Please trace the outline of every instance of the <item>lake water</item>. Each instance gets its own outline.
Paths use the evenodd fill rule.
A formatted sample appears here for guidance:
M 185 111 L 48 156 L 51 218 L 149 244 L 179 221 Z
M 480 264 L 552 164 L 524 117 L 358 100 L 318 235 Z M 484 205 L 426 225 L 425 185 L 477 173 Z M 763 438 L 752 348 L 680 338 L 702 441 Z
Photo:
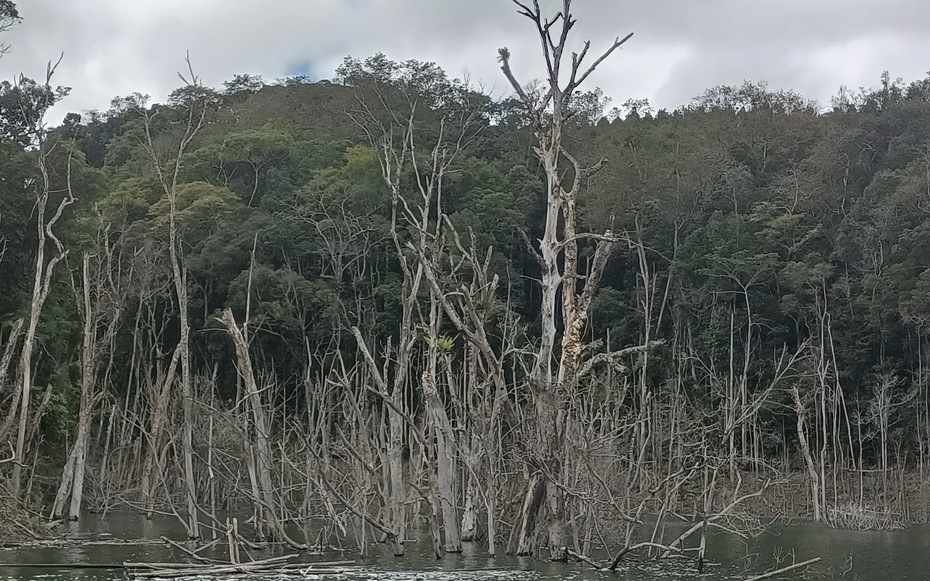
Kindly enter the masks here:
M 865 532 L 839 531 L 812 525 L 772 527 L 772 531 L 750 541 L 723 535 L 709 537 L 706 569 L 702 575 L 697 575 L 694 560 L 677 558 L 657 562 L 629 560 L 615 573 L 595 571 L 585 564 L 553 564 L 532 559 L 502 556 L 488 557 L 480 544 L 468 545 L 463 554 L 434 559 L 426 542 L 414 542 L 407 545 L 407 557 L 395 558 L 374 547 L 371 556 L 360 559 L 352 549 L 302 557 L 308 561 L 354 559 L 356 563 L 346 574 L 319 579 L 409 581 L 455 581 L 482 580 L 545 581 L 558 579 L 638 581 L 672 579 L 699 579 L 709 581 L 740 580 L 774 567 L 779 556 L 786 559 L 781 565 L 792 563 L 791 553 L 798 562 L 819 556 L 823 559 L 805 575 L 796 574 L 789 578 L 878 580 L 883 581 L 930 580 L 930 528 L 917 527 L 895 532 Z M 28 564 L 81 563 L 121 563 L 125 561 L 165 562 L 182 560 L 179 552 L 161 544 L 143 542 L 163 536 L 175 539 L 183 539 L 183 530 L 170 521 L 148 521 L 136 514 L 109 514 L 105 521 L 90 515 L 79 524 L 70 525 L 69 533 L 77 539 L 87 535 L 82 543 L 60 546 L 0 549 L 0 579 L 53 581 L 76 579 L 96 580 L 125 579 L 123 570 L 30 568 Z M 97 544 L 110 538 L 122 539 L 137 543 L 116 546 Z M 255 559 L 268 558 L 270 552 L 256 554 Z M 844 573 L 851 558 L 852 570 Z M 271 579 L 275 577 L 265 575 L 252 578 Z M 245 575 L 225 578 L 248 579 Z

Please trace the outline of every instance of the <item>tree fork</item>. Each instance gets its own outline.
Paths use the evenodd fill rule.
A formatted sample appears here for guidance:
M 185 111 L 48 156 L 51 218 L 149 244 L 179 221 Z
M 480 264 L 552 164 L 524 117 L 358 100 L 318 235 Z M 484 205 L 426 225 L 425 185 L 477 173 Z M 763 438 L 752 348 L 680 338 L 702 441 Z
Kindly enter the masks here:
M 576 224 L 576 204 L 583 180 L 601 168 L 605 159 L 587 169 L 562 148 L 563 122 L 571 117 L 570 105 L 576 90 L 601 63 L 633 36 L 620 37 L 587 67 L 583 67 L 591 43 L 586 42 L 582 51 L 571 55 L 569 80 L 563 87 L 561 77 L 568 37 L 576 22 L 571 13 L 571 0 L 562 0 L 562 10 L 550 19 L 543 17 L 538 0 L 531 5 L 514 0 L 520 14 L 534 23 L 546 66 L 546 92 L 538 102 L 523 89 L 510 68 L 510 52 L 506 47 L 498 50 L 502 71 L 525 108 L 525 114 L 533 129 L 537 142 L 533 149 L 546 175 L 546 214 L 544 234 L 539 243 L 539 252 L 532 252 L 541 268 L 541 337 L 531 378 L 535 392 L 535 441 L 539 468 L 527 482 L 517 528 L 516 552 L 523 555 L 531 552 L 543 511 L 547 512 L 550 557 L 555 560 L 567 559 L 567 531 L 562 468 L 564 451 L 563 439 L 568 419 L 565 404 L 574 396 L 583 362 L 584 347 L 582 337 L 591 301 L 611 248 L 610 231 L 598 244 L 594 268 L 578 297 L 578 252 Z M 557 331 L 557 301 L 561 291 L 563 333 L 559 360 L 553 373 Z M 569 186 L 565 185 L 560 166 L 563 157 L 570 163 L 575 175 Z

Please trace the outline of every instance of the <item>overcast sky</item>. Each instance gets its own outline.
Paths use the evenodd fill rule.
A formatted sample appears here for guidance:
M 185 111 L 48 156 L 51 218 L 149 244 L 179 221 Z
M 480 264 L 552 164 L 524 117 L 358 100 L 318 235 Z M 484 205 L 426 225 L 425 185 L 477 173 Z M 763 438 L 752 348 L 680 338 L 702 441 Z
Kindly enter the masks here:
M 107 108 L 112 97 L 138 91 L 162 101 L 179 82 L 175 72 L 183 68 L 187 50 L 204 82 L 215 87 L 239 72 L 262 75 L 267 82 L 286 75 L 305 74 L 315 79 L 330 78 L 344 56 L 365 57 L 380 51 L 396 61 L 411 58 L 436 62 L 454 76 L 466 75 L 498 96 L 506 92 L 506 83 L 496 64 L 497 47 L 509 47 L 513 69 L 522 81 L 541 77 L 542 63 L 531 23 L 518 15 L 509 0 L 16 0 L 24 22 L 0 39 L 12 46 L 12 52 L 0 59 L 0 78 L 8 79 L 19 73 L 41 78 L 47 62 L 64 52 L 56 83 L 73 87 L 72 94 L 53 116 L 58 120 L 65 112 Z M 930 68 L 930 0 L 575 0 L 576 40 L 591 39 L 593 52 L 607 46 L 616 36 L 634 32 L 634 38 L 591 76 L 588 87 L 601 86 L 616 106 L 631 98 L 648 98 L 655 108 L 675 108 L 712 86 L 764 80 L 773 88 L 793 89 L 825 105 L 841 86 L 875 86 L 883 70 L 909 81 L 924 77 Z M 544 7 L 557 9 L 561 0 L 540 0 Z

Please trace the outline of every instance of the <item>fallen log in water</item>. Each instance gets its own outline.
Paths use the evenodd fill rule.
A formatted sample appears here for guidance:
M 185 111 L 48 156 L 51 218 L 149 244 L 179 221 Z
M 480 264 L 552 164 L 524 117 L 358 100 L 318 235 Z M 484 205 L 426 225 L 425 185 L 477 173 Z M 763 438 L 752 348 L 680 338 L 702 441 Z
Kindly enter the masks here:
M 286 563 L 298 555 L 290 554 L 257 561 L 237 563 L 203 564 L 181 563 L 156 563 L 130 562 L 124 563 L 124 568 L 130 577 L 141 578 L 149 578 L 153 577 L 170 579 L 184 577 L 244 573 L 267 573 L 300 575 L 315 574 L 339 574 L 345 571 L 344 566 L 353 565 L 353 561 L 339 561 L 308 563 Z
M 274 573 L 280 575 L 298 575 L 319 574 L 333 575 L 345 572 L 345 567 L 353 565 L 355 561 L 336 561 L 309 563 L 290 563 L 284 562 L 296 555 L 289 555 L 263 560 L 237 564 L 227 563 L 206 564 L 133 562 L 119 563 L 1 563 L 0 568 L 24 568 L 70 570 L 124 570 L 130 577 L 143 578 L 155 577 L 162 578 L 175 578 L 199 575 L 207 575 L 237 573 Z
M 210 568 L 216 566 L 228 566 L 235 565 L 231 563 L 203 564 L 181 563 L 159 563 L 137 562 L 125 562 L 124 567 L 128 569 L 154 569 L 152 568 L 164 569 Z M 288 554 L 251 562 L 241 563 L 244 565 L 273 565 L 277 566 L 297 556 L 296 554 Z
M 103 569 L 115 570 L 124 569 L 124 564 L 114 563 L 12 563 L 8 562 L 0 564 L 0 568 L 20 568 L 51 569 L 59 569 L 63 570 L 74 569 L 92 569 L 105 570 Z
M 780 575 L 802 568 L 820 561 L 822 557 L 816 557 L 811 559 L 774 570 L 746 579 L 745 581 L 759 581 Z

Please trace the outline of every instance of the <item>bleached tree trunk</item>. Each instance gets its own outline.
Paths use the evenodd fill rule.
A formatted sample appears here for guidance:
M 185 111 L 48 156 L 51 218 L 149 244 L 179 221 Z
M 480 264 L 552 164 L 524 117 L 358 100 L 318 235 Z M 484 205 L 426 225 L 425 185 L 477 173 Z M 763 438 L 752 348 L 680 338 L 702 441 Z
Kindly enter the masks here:
M 261 510 L 267 535 L 272 539 L 280 537 L 280 529 L 275 508 L 277 506 L 272 475 L 272 454 L 269 438 L 269 422 L 259 389 L 256 383 L 247 344 L 231 310 L 227 308 L 223 311 L 222 320 L 234 344 L 239 374 L 244 386 L 244 396 L 253 423 L 255 438 L 254 444 L 259 498 L 254 499 L 255 503 L 261 506 Z
M 193 436 L 192 429 L 193 399 L 191 377 L 189 343 L 190 327 L 189 323 L 188 272 L 183 262 L 183 252 L 181 246 L 181 235 L 177 221 L 177 201 L 180 173 L 184 156 L 191 143 L 205 124 L 211 92 L 203 87 L 193 70 L 188 57 L 189 80 L 182 76 L 190 92 L 188 96 L 186 125 L 183 134 L 178 142 L 174 159 L 166 164 L 159 158 L 152 133 L 152 119 L 155 114 L 146 110 L 144 101 L 135 104 L 143 117 L 145 134 L 145 145 L 156 174 L 169 203 L 168 238 L 168 251 L 179 321 L 179 339 L 171 361 L 180 367 L 180 382 L 183 420 L 182 427 L 182 452 L 187 511 L 187 527 L 189 536 L 195 539 L 200 538 L 199 516 L 197 502 L 197 491 L 193 468 Z M 158 446 L 158 431 L 153 425 L 152 446 Z M 163 391 L 158 403 L 167 403 L 167 391 Z M 147 458 L 146 473 L 151 474 L 152 460 Z M 153 449 L 150 453 L 150 458 L 158 452 Z M 158 461 L 154 467 L 162 469 Z M 146 480 L 151 488 L 150 476 Z M 166 382 L 164 390 L 171 384 Z
M 377 153 L 383 180 L 390 190 L 392 203 L 390 233 L 403 276 L 401 304 L 401 320 L 397 330 L 398 336 L 392 368 L 395 373 L 390 387 L 377 366 L 357 327 L 352 328 L 371 373 L 378 382 L 378 390 L 387 405 L 388 429 L 386 464 L 389 495 L 388 500 L 395 557 L 404 554 L 403 544 L 406 533 L 406 516 L 405 501 L 407 489 L 403 473 L 403 459 L 406 404 L 404 395 L 411 374 L 412 352 L 418 336 L 414 321 L 426 266 L 422 258 L 430 244 L 427 240 L 437 231 L 429 226 L 433 210 L 441 213 L 441 188 L 445 173 L 461 146 L 461 137 L 450 152 L 445 142 L 445 121 L 441 122 L 439 134 L 426 167 L 420 169 L 415 142 L 414 127 L 418 102 L 415 95 L 406 95 L 409 110 L 402 114 L 389 109 L 379 88 L 375 88 L 381 98 L 378 107 L 388 108 L 382 112 L 393 120 L 387 125 L 380 120 L 371 106 L 359 98 L 361 109 L 352 114 L 355 121 L 368 136 L 370 145 Z M 412 169 L 421 196 L 414 209 L 404 196 L 403 175 L 407 168 Z M 399 231 L 399 217 L 416 231 L 415 242 L 409 244 L 420 259 L 410 260 Z M 461 550 L 457 522 L 446 524 L 446 549 Z M 441 502 L 443 515 L 456 508 L 454 490 L 437 492 L 441 496 L 449 494 L 451 498 Z M 439 466 L 428 466 L 431 486 L 438 477 Z M 425 385 L 435 381 L 435 373 L 423 378 L 425 392 L 436 388 Z M 433 304 L 432 317 L 439 313 Z M 452 441 L 445 441 L 443 445 L 452 445 Z M 442 419 L 430 414 L 437 422 Z M 442 470 L 453 469 L 443 465 Z
M 404 544 L 406 539 L 406 506 L 407 487 L 404 476 L 403 463 L 405 422 L 400 412 L 404 407 L 402 387 L 395 382 L 394 390 L 390 397 L 391 404 L 388 414 L 389 421 L 388 444 L 388 456 L 389 488 L 390 492 L 389 501 L 392 528 L 394 532 L 393 549 L 394 556 L 403 556 L 405 552 Z
M 441 510 L 443 530 L 444 548 L 445 553 L 459 553 L 462 549 L 459 526 L 455 465 L 456 467 L 455 435 L 443 402 L 438 391 L 437 374 L 439 311 L 438 299 L 433 295 L 430 302 L 430 345 L 428 351 L 428 369 L 424 371 L 421 383 L 427 411 L 428 424 L 431 434 L 431 443 L 434 448 L 436 487 Z
M 52 191 L 48 161 L 47 132 L 44 122 L 44 115 L 55 102 L 66 94 L 68 90 L 52 88 L 51 81 L 58 64 L 48 67 L 44 86 L 43 101 L 21 107 L 23 123 L 30 139 L 35 146 L 37 166 L 40 176 L 35 185 L 36 202 L 35 207 L 37 241 L 34 280 L 28 322 L 23 338 L 13 403 L 8 418 L 11 425 L 18 411 L 17 437 L 13 455 L 15 459 L 10 482 L 10 493 L 13 498 L 19 500 L 29 425 L 33 418 L 30 410 L 33 382 L 32 356 L 34 351 L 38 324 L 44 304 L 49 294 L 56 265 L 67 256 L 67 251 L 54 232 L 54 228 L 68 206 L 75 202 L 71 185 L 71 153 L 69 148 L 67 160 L 65 193 L 52 217 L 46 216 Z M 47 257 L 46 252 L 49 241 L 53 247 L 53 254 Z M 1 432 L 6 433 L 10 426 L 5 422 Z M 11 333 L 11 344 L 15 344 L 15 333 Z M 9 362 L 5 353 L 4 362 Z M 36 110 L 27 113 L 32 107 Z M 5 368 L 0 373 L 7 373 Z
M 536 140 L 534 151 L 546 176 L 546 216 L 544 233 L 537 253 L 531 244 L 527 244 L 541 271 L 541 338 L 533 371 L 535 436 L 527 459 L 530 475 L 525 488 L 523 504 L 516 523 L 517 533 L 511 550 L 520 556 L 533 553 L 540 521 L 547 522 L 550 558 L 564 561 L 567 557 L 567 537 L 563 475 L 564 438 L 568 420 L 565 403 L 571 397 L 583 367 L 583 333 L 588 321 L 588 310 L 610 251 L 613 238 L 609 232 L 599 238 L 595 259 L 582 291 L 578 292 L 578 255 L 576 223 L 576 204 L 583 181 L 598 171 L 606 160 L 585 168 L 562 147 L 563 123 L 571 113 L 571 101 L 578 88 L 603 60 L 631 37 L 619 38 L 587 68 L 581 67 L 590 46 L 587 42 L 580 54 L 572 54 L 568 64 L 565 54 L 569 33 L 575 22 L 571 12 L 571 0 L 563 0 L 561 11 L 552 19 L 543 18 L 538 1 L 530 5 L 514 0 L 521 14 L 534 22 L 546 63 L 545 91 L 539 96 L 528 95 L 511 71 L 509 49 L 498 50 L 502 71 L 525 107 L 527 119 L 532 125 Z M 553 370 L 557 330 L 556 302 L 561 291 L 563 333 L 557 367 Z M 568 160 L 574 175 L 567 187 L 561 166 L 562 157 Z M 564 82 L 563 65 L 568 67 L 568 81 Z
M 113 264 L 113 256 L 104 232 L 104 256 L 93 257 L 87 252 L 83 254 L 80 281 L 80 292 L 75 292 L 83 322 L 82 342 L 80 356 L 80 399 L 78 420 L 74 444 L 66 464 L 51 513 L 52 518 L 63 516 L 71 520 L 77 520 L 82 508 L 84 479 L 93 411 L 106 392 L 97 383 L 97 371 L 103 354 L 102 345 L 107 347 L 112 358 L 116 329 L 121 317 L 123 300 L 119 267 Z M 91 258 L 96 258 L 95 268 L 92 275 Z M 70 496 L 70 504 L 66 513 L 64 508 Z
M 169 197 L 171 206 L 169 251 L 178 304 L 180 325 L 180 338 L 176 349 L 179 354 L 179 364 L 181 368 L 180 384 L 181 388 L 183 416 L 182 438 L 184 475 L 187 506 L 187 515 L 191 538 L 200 539 L 196 485 L 193 469 L 193 441 L 192 430 L 193 400 L 191 379 L 189 341 L 190 329 L 188 317 L 187 270 L 181 266 L 178 254 L 177 226 L 175 222 L 176 211 L 176 190 Z
M 385 458 L 383 466 L 383 472 L 385 504 L 389 514 L 389 527 L 384 530 L 391 541 L 394 556 L 403 556 L 405 551 L 404 544 L 406 536 L 406 505 L 407 486 L 403 472 L 404 435 L 406 423 L 405 414 L 405 404 L 403 394 L 409 368 L 409 352 L 413 339 L 411 325 L 413 305 L 410 294 L 405 293 L 405 302 L 400 329 L 401 332 L 395 357 L 396 365 L 394 380 L 389 388 L 388 383 L 371 354 L 358 327 L 351 328 L 372 377 L 377 385 L 377 392 L 385 403 L 388 424 L 387 429 Z M 419 286 L 419 275 L 412 280 Z M 376 524 L 369 519 L 369 524 Z
M 84 319 L 83 326 L 81 357 L 81 393 L 76 438 L 67 462 L 51 513 L 52 518 L 63 516 L 73 520 L 78 518 L 80 511 L 86 458 L 87 442 L 92 410 L 96 402 L 94 370 L 95 364 L 94 352 L 96 347 L 94 307 L 91 303 L 90 258 L 89 254 L 85 253 L 82 262 L 82 290 L 81 297 L 83 305 L 81 310 Z M 64 513 L 64 506 L 70 496 L 72 500 L 67 514 Z
M 801 450 L 809 476 L 811 489 L 811 494 L 813 505 L 813 514 L 815 522 L 820 522 L 821 518 L 821 493 L 820 489 L 822 485 L 818 471 L 812 455 L 805 427 L 805 418 L 807 410 L 803 403 L 797 386 L 792 387 L 792 396 L 794 401 L 797 418 L 796 430 Z
M 460 535 L 461 542 L 474 542 L 477 536 L 478 516 L 476 483 L 474 476 L 468 475 L 465 494 L 465 503 L 463 508 Z
M 469 342 L 466 386 L 459 400 L 451 393 L 452 375 L 448 355 L 444 359 L 450 394 L 461 418 L 470 418 L 458 445 L 465 465 L 468 469 L 468 480 L 460 540 L 474 540 L 477 527 L 476 494 L 480 494 L 484 501 L 487 517 L 489 554 L 495 554 L 497 477 L 501 455 L 498 436 L 503 408 L 507 407 L 507 390 L 502 359 L 491 345 L 487 330 L 486 309 L 479 307 L 479 303 L 486 304 L 493 301 L 499 285 L 498 277 L 489 274 L 492 252 L 489 248 L 484 261 L 479 260 L 474 240 L 466 248 L 456 230 L 448 220 L 443 220 L 446 226 L 445 233 L 450 233 L 462 260 L 446 276 L 457 281 L 458 269 L 463 267 L 472 273 L 470 283 L 450 292 L 445 292 L 439 280 L 439 250 L 422 246 L 416 250 L 431 290 L 431 301 L 438 301 L 451 323 Z M 474 406 L 473 402 L 487 387 L 481 387 L 475 367 L 483 367 L 487 382 L 494 388 L 480 398 L 483 404 Z M 483 471 L 486 480 L 483 486 L 478 480 L 478 473 Z M 435 239 L 442 239 L 441 231 L 437 231 Z
M 36 204 L 37 250 L 31 302 L 27 327 L 24 335 L 20 358 L 17 392 L 19 396 L 19 419 L 15 450 L 15 456 L 18 460 L 13 466 L 10 495 L 19 500 L 23 463 L 26 449 L 27 428 L 32 418 L 30 411 L 33 382 L 32 356 L 34 351 L 38 324 L 45 302 L 51 289 L 52 278 L 57 264 L 65 258 L 68 252 L 52 230 L 67 207 L 76 201 L 73 195 L 70 178 L 71 164 L 70 153 L 68 158 L 66 195 L 60 202 L 54 214 L 50 217 L 46 216 L 51 190 L 51 185 L 45 147 L 44 130 L 40 122 L 34 129 L 38 139 L 37 158 L 41 179 L 36 188 Z M 46 252 L 49 241 L 53 244 L 53 254 L 47 259 Z
M 151 381 L 148 387 L 151 412 L 149 423 L 149 428 L 145 435 L 148 444 L 143 462 L 141 481 L 141 493 L 142 507 L 148 517 L 152 517 L 155 500 L 155 492 L 163 475 L 163 464 L 162 460 L 166 430 L 168 421 L 168 409 L 170 398 L 171 388 L 175 378 L 180 355 L 180 351 L 175 350 L 163 378 L 158 376 L 159 382 Z

